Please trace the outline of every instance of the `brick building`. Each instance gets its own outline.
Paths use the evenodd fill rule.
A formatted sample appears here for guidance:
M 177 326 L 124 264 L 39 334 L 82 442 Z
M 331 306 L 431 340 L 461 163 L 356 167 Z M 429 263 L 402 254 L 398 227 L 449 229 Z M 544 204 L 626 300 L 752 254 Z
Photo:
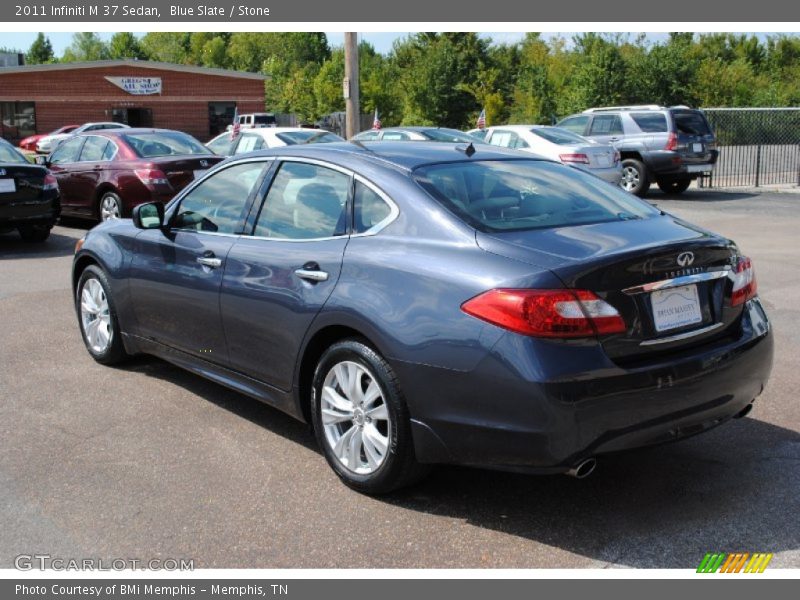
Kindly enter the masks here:
M 205 142 L 231 124 L 235 108 L 241 113 L 265 111 L 265 75 L 149 61 L 125 60 L 108 60 L 91 62 L 1 67 L 0 72 L 0 136 L 15 142 L 34 133 L 46 133 L 66 124 L 100 121 L 123 122 L 133 126 L 168 128 L 184 131 Z

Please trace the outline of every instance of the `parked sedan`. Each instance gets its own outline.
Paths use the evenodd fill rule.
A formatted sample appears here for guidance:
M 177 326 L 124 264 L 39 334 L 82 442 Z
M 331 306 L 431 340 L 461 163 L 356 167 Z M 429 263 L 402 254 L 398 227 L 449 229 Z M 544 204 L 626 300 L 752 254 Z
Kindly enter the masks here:
M 138 129 L 126 128 L 117 130 L 100 130 L 77 135 L 65 141 L 47 158 L 39 157 L 39 161 L 50 169 L 57 179 L 62 193 L 62 207 L 65 214 L 101 220 L 130 216 L 132 208 L 138 204 L 155 200 L 166 202 L 210 167 L 224 159 L 211 153 L 196 139 L 182 132 L 160 129 Z
M 33 165 L 7 141 L 0 139 L 0 234 L 16 229 L 24 241 L 41 242 L 47 239 L 60 213 L 59 192 L 56 180 L 44 167 Z
M 619 184 L 622 177 L 622 169 L 619 152 L 610 144 L 598 144 L 568 130 L 556 127 L 539 125 L 509 125 L 487 128 L 485 140 L 492 145 L 522 150 L 583 169 L 615 185 Z
M 476 138 L 458 130 L 438 127 L 393 127 L 391 128 L 367 130 L 356 135 L 352 139 L 358 141 L 419 141 L 477 143 L 481 142 Z
M 132 220 L 114 220 L 93 228 L 78 245 L 71 272 L 79 327 L 89 354 L 102 364 L 115 364 L 136 353 L 153 354 L 312 423 L 325 459 L 346 484 L 365 493 L 383 493 L 414 482 L 435 462 L 588 476 L 598 455 L 694 435 L 747 412 L 767 381 L 772 365 L 773 334 L 757 294 L 752 264 L 731 241 L 678 219 L 578 169 L 483 144 L 466 153 L 463 144 L 384 143 L 294 145 L 230 159 L 187 188 L 168 204 L 146 203 L 134 209 Z
M 47 134 L 40 134 L 27 137 L 22 140 L 19 144 L 19 148 L 28 151 L 32 152 L 36 150 L 36 144 L 43 138 L 49 136 L 54 136 L 64 134 L 68 134 L 74 132 L 81 125 L 65 125 Z
M 129 128 L 127 124 L 112 122 L 101 122 L 97 123 L 86 123 L 82 125 L 70 132 L 64 132 L 56 134 L 50 134 L 38 140 L 35 147 L 36 151 L 41 154 L 48 154 L 54 150 L 59 144 L 70 137 L 81 133 L 108 130 Z
M 306 144 L 340 142 L 345 140 L 339 136 L 325 130 L 315 129 L 286 127 L 274 128 L 255 128 L 243 130 L 239 135 L 233 137 L 229 131 L 219 135 L 207 143 L 206 147 L 215 154 L 223 156 L 230 156 L 268 148 L 272 148 L 298 144 Z

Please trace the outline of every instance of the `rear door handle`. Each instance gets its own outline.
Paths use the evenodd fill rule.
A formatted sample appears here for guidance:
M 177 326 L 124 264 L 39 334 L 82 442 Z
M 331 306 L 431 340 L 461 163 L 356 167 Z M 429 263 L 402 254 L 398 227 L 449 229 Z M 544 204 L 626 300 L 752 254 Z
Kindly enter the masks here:
M 299 278 L 313 282 L 320 282 L 327 281 L 329 277 L 329 273 L 321 270 L 314 270 L 301 268 L 294 271 Z
M 212 257 L 207 257 L 197 257 L 197 263 L 202 265 L 213 269 L 218 268 L 222 265 L 222 260 L 218 258 Z

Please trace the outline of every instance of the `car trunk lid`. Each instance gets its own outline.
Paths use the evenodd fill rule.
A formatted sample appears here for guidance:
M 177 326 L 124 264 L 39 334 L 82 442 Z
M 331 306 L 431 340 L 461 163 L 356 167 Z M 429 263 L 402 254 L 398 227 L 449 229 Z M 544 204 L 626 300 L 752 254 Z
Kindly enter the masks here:
M 14 203 L 40 200 L 43 194 L 44 179 L 48 171 L 43 167 L 30 165 L 3 163 L 0 166 L 0 203 Z
M 181 190 L 190 183 L 204 174 L 207 170 L 223 160 L 224 157 L 209 155 L 202 155 L 198 156 L 190 155 L 184 156 L 167 156 L 148 159 L 148 162 L 152 164 L 152 168 L 160 170 L 164 173 L 170 184 L 176 192 Z

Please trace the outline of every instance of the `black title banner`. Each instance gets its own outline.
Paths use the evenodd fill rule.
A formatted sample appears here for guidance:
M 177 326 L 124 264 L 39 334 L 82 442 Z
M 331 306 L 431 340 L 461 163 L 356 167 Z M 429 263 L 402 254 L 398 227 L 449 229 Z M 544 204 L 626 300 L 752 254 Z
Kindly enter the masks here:
M 668 3 L 643 3 L 639 0 L 574 0 L 568 3 L 536 2 L 521 2 L 517 0 L 405 0 L 401 2 L 383 2 L 372 0 L 213 0 L 206 2 L 191 0 L 145 0 L 140 2 L 44 1 L 15 2 L 0 4 L 0 22 L 9 23 L 66 22 L 238 22 L 266 23 L 271 22 L 435 22 L 439 23 L 558 22 L 593 23 L 605 30 L 615 30 L 614 24 L 634 22 L 692 22 L 715 23 L 720 21 L 746 24 L 753 21 L 785 24 L 800 21 L 800 3 L 788 3 L 783 0 L 761 0 L 757 2 L 738 0 L 730 0 L 722 5 L 711 0 L 672 0 Z

